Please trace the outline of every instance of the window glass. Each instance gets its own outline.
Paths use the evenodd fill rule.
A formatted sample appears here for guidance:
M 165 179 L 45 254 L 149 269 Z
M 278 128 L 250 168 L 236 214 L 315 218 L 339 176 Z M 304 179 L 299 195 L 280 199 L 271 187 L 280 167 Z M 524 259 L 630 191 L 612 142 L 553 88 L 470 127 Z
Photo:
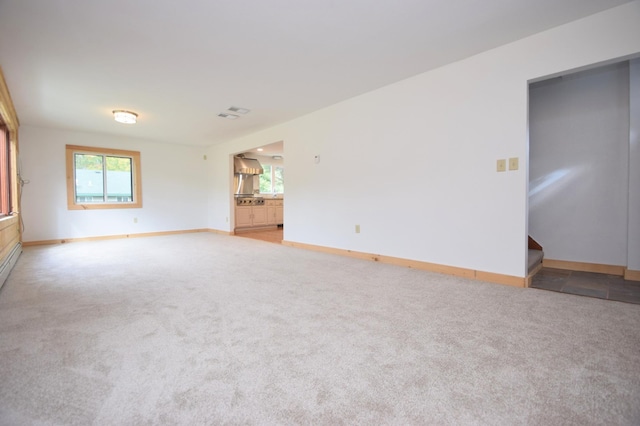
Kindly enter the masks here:
M 107 156 L 106 161 L 107 179 L 106 183 L 107 187 L 107 200 L 113 202 L 131 202 L 133 199 L 133 192 L 131 158 L 123 157 L 117 157 Z
M 76 146 L 67 145 L 68 209 L 116 208 L 124 208 L 141 207 L 140 156 L 139 152 Z
M 104 202 L 103 157 L 98 155 L 84 154 L 75 154 L 75 195 L 76 203 Z
M 284 193 L 284 167 L 280 166 L 275 166 L 263 164 L 262 166 L 264 171 L 260 176 L 260 193 L 267 193 L 271 194 L 280 193 L 280 194 Z
M 263 169 L 263 173 L 259 176 L 260 184 L 260 193 L 272 193 L 272 170 L 271 165 L 262 165 Z
M 7 129 L 0 125 L 0 216 L 8 215 L 11 209 L 10 202 L 10 178 L 11 174 L 10 159 L 10 148 L 9 137 Z
M 284 167 L 280 166 L 275 166 L 262 164 L 264 172 L 260 176 L 260 193 L 268 193 L 272 194 L 279 193 L 284 193 Z
M 278 166 L 274 168 L 274 179 L 273 192 L 276 193 L 284 193 L 284 168 Z

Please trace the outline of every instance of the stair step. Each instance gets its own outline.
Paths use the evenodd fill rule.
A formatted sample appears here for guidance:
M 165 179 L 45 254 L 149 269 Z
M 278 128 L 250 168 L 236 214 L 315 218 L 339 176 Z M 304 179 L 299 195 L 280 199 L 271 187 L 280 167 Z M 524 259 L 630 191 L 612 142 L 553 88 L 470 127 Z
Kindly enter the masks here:
M 540 250 L 530 249 L 528 251 L 528 272 L 530 272 L 542 262 L 544 253 Z

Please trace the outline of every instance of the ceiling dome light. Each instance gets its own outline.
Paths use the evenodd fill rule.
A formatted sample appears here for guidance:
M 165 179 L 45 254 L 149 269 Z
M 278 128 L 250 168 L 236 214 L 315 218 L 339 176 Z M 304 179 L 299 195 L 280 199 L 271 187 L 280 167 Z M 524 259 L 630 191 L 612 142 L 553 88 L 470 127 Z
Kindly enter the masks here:
M 115 121 L 126 124 L 135 124 L 137 121 L 138 114 L 129 111 L 123 110 L 114 110 L 113 112 Z

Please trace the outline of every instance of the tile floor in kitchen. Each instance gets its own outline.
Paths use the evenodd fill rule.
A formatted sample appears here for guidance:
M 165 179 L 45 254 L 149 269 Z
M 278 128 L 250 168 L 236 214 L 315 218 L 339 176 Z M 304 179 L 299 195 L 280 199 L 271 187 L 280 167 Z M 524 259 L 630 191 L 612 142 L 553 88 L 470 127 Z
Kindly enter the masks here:
M 638 304 L 640 304 L 640 282 L 625 280 L 620 276 L 604 274 L 572 271 L 550 268 L 542 268 L 533 278 L 531 287 L 539 289 L 550 290 L 558 292 L 592 297 Z

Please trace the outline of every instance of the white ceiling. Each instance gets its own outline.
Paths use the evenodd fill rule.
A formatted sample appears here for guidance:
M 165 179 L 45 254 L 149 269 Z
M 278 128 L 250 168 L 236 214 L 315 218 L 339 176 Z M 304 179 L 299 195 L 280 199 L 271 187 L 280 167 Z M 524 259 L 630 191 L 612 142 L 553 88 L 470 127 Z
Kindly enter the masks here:
M 276 142 L 260 146 L 243 152 L 249 154 L 267 156 L 273 156 L 275 155 L 284 157 L 285 154 L 283 141 Z
M 628 2 L 624 0 L 232 0 L 0 0 L 0 60 L 21 124 L 72 129 L 138 137 L 174 143 L 206 146 L 221 143 L 292 119 L 368 91 L 567 22 Z M 114 123 L 111 110 L 124 108 L 139 113 L 139 122 L 134 126 Z M 250 108 L 252 112 L 236 120 L 221 119 L 216 115 L 231 106 Z

